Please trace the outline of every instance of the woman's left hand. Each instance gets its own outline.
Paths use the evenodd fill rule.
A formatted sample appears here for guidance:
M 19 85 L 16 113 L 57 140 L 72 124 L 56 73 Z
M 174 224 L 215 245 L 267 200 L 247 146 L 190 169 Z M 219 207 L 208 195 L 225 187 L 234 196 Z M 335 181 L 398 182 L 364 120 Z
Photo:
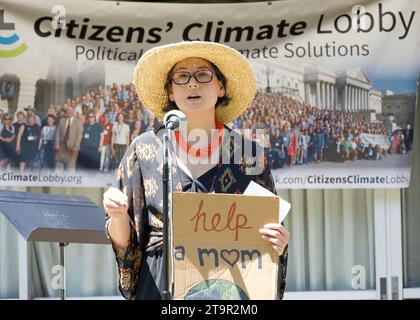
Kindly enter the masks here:
M 259 231 L 263 239 L 268 241 L 272 243 L 273 249 L 277 252 L 279 256 L 282 255 L 288 243 L 289 239 L 289 233 L 285 227 L 280 224 L 276 223 L 267 224 L 261 229 Z

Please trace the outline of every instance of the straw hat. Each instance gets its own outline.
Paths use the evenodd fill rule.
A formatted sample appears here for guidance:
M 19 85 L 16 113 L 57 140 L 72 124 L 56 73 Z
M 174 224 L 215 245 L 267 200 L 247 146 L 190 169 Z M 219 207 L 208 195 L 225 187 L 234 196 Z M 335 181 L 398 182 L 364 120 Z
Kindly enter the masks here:
M 248 108 L 251 103 L 256 91 L 256 84 L 255 75 L 250 64 L 239 52 L 232 48 L 218 43 L 197 41 L 186 41 L 177 43 L 155 47 L 146 52 L 139 60 L 135 69 L 134 76 L 134 84 L 141 101 L 149 110 L 155 113 L 157 117 L 163 118 L 165 113 L 163 110 L 169 103 L 169 99 L 164 87 L 167 79 L 167 75 L 175 64 L 184 59 L 192 57 L 198 57 L 209 61 L 216 65 L 225 77 L 227 82 L 225 90 L 227 95 L 230 99 L 228 105 L 216 109 L 216 117 L 223 123 L 227 123 L 234 120 Z

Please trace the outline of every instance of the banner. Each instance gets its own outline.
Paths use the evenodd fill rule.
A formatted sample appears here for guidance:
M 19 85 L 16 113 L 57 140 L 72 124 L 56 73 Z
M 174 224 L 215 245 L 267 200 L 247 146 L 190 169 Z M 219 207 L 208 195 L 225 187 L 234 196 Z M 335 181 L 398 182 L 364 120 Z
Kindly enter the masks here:
M 272 197 L 176 192 L 173 194 L 174 222 L 174 247 L 175 285 L 174 298 L 189 300 L 236 300 L 275 299 L 277 292 L 278 270 L 278 256 L 269 242 L 263 240 L 258 230 L 268 223 L 277 223 L 279 219 L 279 197 Z M 266 283 L 264 290 L 261 290 L 261 283 Z
M 115 171 L 128 144 L 138 135 L 159 126 L 159 121 L 141 104 L 132 85 L 134 68 L 137 61 L 147 50 L 155 46 L 186 40 L 214 41 L 228 45 L 240 51 L 252 64 L 257 78 L 257 94 L 250 108 L 229 126 L 267 147 L 274 180 L 278 188 L 403 188 L 409 185 L 415 112 L 418 105 L 418 81 L 420 70 L 419 0 L 358 1 L 354 0 L 317 2 L 302 0 L 238 4 L 170 4 L 99 1 L 65 0 L 58 5 L 52 0 L 3 0 L 0 6 L 0 107 L 2 116 L 0 150 L 0 185 L 61 186 L 107 186 L 115 181 Z M 66 151 L 56 137 L 65 135 L 67 106 L 75 107 L 79 119 L 70 129 L 75 148 Z M 123 115 L 121 122 L 117 120 L 118 113 Z

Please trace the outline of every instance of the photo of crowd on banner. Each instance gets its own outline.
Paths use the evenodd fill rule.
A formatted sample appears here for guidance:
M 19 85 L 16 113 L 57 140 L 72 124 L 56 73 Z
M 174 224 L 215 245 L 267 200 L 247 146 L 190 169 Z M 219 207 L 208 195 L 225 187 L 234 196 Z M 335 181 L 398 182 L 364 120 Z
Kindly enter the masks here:
M 368 122 L 356 114 L 338 109 L 321 109 L 284 95 L 273 93 L 258 92 L 251 107 L 235 123 L 236 128 L 249 129 L 265 129 L 265 138 L 260 143 L 270 149 L 271 168 L 275 169 L 324 161 L 339 162 L 362 160 L 380 160 L 388 154 L 407 154 L 411 150 L 413 135 L 413 129 L 408 125 L 403 129 L 391 131 L 380 122 Z M 377 143 L 364 139 L 364 134 L 380 137 L 382 143 Z
M 96 170 L 107 172 L 115 170 L 132 140 L 143 132 L 159 128 L 162 123 L 142 105 L 132 84 L 114 85 L 100 86 L 95 90 L 89 90 L 85 95 L 66 100 L 63 105 L 49 105 L 46 114 L 42 114 L 32 106 L 26 106 L 23 111 L 18 111 L 13 115 L 8 113 L 7 103 L 0 110 L 0 171 L 17 170 L 21 173 L 30 170 Z M 315 164 L 326 161 L 339 162 L 363 160 L 379 160 L 390 154 L 406 154 L 411 150 L 413 129 L 409 127 L 391 132 L 379 122 L 371 123 L 364 120 L 356 114 L 342 110 L 321 109 L 282 94 L 259 91 L 249 109 L 241 117 L 228 125 L 236 130 L 251 137 L 270 150 L 269 154 L 272 170 L 299 165 Z M 363 134 L 377 135 L 384 138 L 384 144 L 374 143 L 362 139 Z M 11 85 L 2 87 L 1 101 L 10 100 Z M 251 135 L 257 129 L 264 129 L 265 135 Z

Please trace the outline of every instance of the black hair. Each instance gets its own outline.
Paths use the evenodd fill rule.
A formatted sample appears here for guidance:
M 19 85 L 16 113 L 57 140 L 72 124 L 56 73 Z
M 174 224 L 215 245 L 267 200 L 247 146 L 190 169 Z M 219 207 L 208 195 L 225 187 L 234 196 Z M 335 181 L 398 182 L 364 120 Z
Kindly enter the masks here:
M 226 89 L 227 81 L 225 77 L 217 66 L 211 62 L 206 60 L 210 64 L 213 69 L 218 80 L 222 82 L 222 84 L 226 91 Z M 218 97 L 218 99 L 216 103 L 216 108 L 220 106 L 222 107 L 227 106 L 230 100 L 230 96 L 229 98 L 226 94 L 222 97 Z M 172 83 L 172 73 L 173 67 L 169 73 L 168 73 L 164 88 L 169 97 L 169 90 Z M 167 105 L 163 108 L 163 112 L 168 112 L 172 110 L 179 110 L 175 102 L 168 99 L 169 100 Z

